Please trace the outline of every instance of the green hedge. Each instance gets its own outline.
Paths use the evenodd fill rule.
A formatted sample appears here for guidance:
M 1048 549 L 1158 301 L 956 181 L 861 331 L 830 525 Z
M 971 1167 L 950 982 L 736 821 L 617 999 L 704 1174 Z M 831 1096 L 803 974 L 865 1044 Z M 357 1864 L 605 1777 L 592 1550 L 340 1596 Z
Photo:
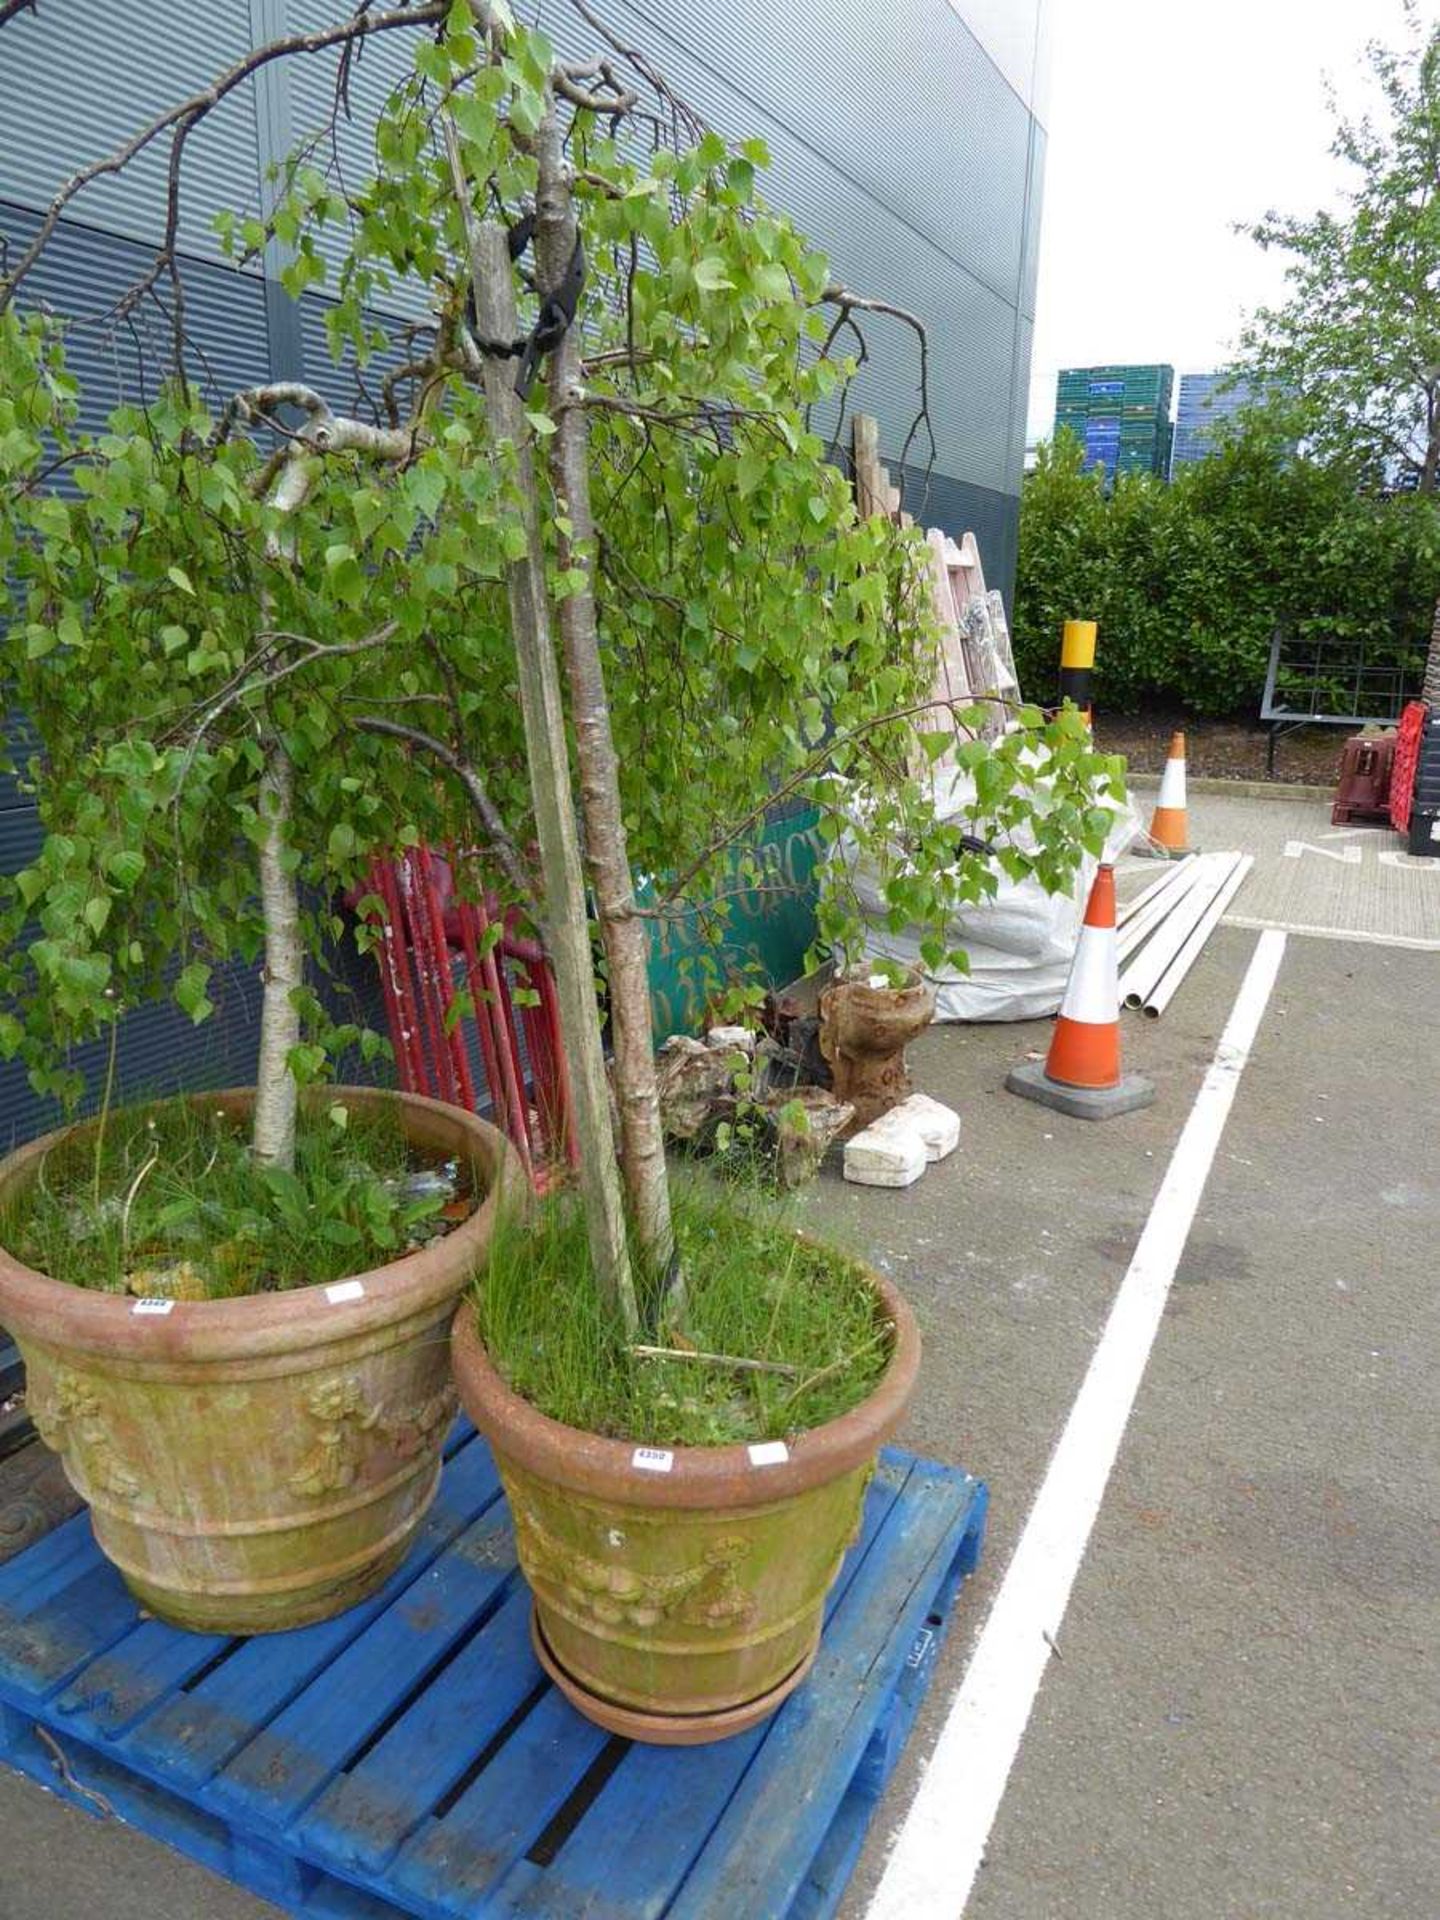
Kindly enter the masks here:
M 1082 445 L 1066 430 L 1041 451 L 1023 492 L 1013 630 L 1021 684 L 1028 696 L 1046 700 L 1056 683 L 1061 628 L 1066 617 L 1092 618 L 1100 623 L 1094 697 L 1101 710 L 1127 712 L 1152 702 L 1178 703 L 1199 716 L 1254 715 L 1260 703 L 1272 631 L 1282 621 L 1298 630 L 1371 636 L 1404 653 L 1423 648 L 1440 585 L 1440 508 L 1434 498 L 1361 496 L 1345 473 L 1292 455 L 1257 428 L 1182 470 L 1172 485 L 1146 475 L 1121 476 L 1108 496 L 1098 473 L 1084 470 Z

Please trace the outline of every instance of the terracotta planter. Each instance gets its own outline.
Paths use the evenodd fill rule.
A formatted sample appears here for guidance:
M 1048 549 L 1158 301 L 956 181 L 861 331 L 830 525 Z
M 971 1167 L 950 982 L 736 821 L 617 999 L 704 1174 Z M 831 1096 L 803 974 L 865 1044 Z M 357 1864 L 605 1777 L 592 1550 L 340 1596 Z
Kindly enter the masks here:
M 62 1455 L 70 1481 L 90 1505 L 97 1541 L 144 1606 L 175 1625 L 207 1633 L 255 1633 L 289 1628 L 330 1616 L 369 1594 L 399 1562 L 436 1488 L 442 1442 L 455 1408 L 445 1335 L 458 1295 L 486 1254 L 499 1188 L 519 1179 L 508 1145 L 495 1129 L 468 1113 L 419 1097 L 344 1087 L 325 1091 L 358 1109 L 394 1105 L 414 1145 L 468 1161 L 486 1200 L 461 1225 L 417 1253 L 336 1285 L 146 1310 L 149 1303 L 60 1283 L 0 1252 L 0 1316 L 25 1355 L 30 1409 L 42 1438 Z M 0 1203 L 24 1189 L 61 1133 L 25 1145 L 0 1164 Z M 248 1112 L 254 1096 L 234 1091 L 203 1098 L 238 1115 Z
M 872 1396 L 847 1415 L 798 1436 L 788 1446 L 650 1449 L 572 1429 L 544 1416 L 509 1389 L 484 1352 L 470 1303 L 462 1302 L 453 1337 L 455 1374 L 464 1406 L 492 1446 L 511 1507 L 520 1562 L 534 1596 L 533 1638 L 545 1668 L 581 1712 L 611 1731 L 660 1744 L 695 1744 L 736 1733 L 766 1717 L 804 1677 L 818 1645 L 824 1601 L 857 1530 L 878 1447 L 901 1419 L 916 1378 L 921 1342 L 910 1310 L 888 1282 L 874 1275 L 878 1309 L 896 1329 L 889 1367 Z

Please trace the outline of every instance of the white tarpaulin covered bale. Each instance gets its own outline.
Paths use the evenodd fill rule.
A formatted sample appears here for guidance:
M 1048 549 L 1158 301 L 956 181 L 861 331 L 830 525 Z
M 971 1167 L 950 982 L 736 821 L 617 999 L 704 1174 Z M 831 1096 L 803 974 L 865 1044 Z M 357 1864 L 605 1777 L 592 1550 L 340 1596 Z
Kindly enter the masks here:
M 965 949 L 971 966 L 967 974 L 925 968 L 920 956 L 921 929 L 908 927 L 896 934 L 889 929 L 882 875 L 872 861 L 860 855 L 854 836 L 846 831 L 836 843 L 821 873 L 821 886 L 841 867 L 867 924 L 862 952 L 849 956 L 853 965 L 882 958 L 921 969 L 936 987 L 936 1021 L 1005 1021 L 1044 1017 L 1058 1010 L 1098 860 L 1084 856 L 1069 894 L 1051 895 L 1033 877 L 1017 882 L 1002 873 L 994 896 L 967 904 L 946 927 L 947 945 Z M 987 838 L 985 818 L 977 810 L 975 783 L 966 773 L 946 771 L 937 776 L 937 812 L 962 832 Z M 1128 800 L 1122 805 L 1098 793 L 1095 803 L 1116 809 L 1118 815 L 1105 843 L 1104 859 L 1117 860 L 1140 830 L 1140 818 Z M 1009 834 L 1011 843 L 1028 852 L 1035 842 L 1023 827 Z M 1037 804 L 1044 806 L 1045 785 L 1036 787 Z M 963 859 L 983 859 L 984 855 L 964 854 Z

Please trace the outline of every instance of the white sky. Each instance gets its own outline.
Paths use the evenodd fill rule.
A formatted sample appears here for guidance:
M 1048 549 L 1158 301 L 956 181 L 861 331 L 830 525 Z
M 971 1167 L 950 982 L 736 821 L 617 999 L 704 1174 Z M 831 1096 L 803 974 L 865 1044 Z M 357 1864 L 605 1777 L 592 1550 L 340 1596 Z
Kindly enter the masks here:
M 1170 362 L 1179 374 L 1222 365 L 1245 311 L 1278 297 L 1283 264 L 1230 227 L 1274 209 L 1303 214 L 1334 201 L 1348 171 L 1328 154 L 1332 124 L 1323 95 L 1327 76 L 1351 113 L 1369 101 L 1362 48 L 1373 37 L 1397 47 L 1404 41 L 1402 0 L 1050 0 L 1052 60 L 1040 262 L 1029 420 L 1030 438 L 1051 434 L 1057 369 L 1107 362 Z M 1440 17 L 1440 0 L 1421 0 L 1422 19 Z

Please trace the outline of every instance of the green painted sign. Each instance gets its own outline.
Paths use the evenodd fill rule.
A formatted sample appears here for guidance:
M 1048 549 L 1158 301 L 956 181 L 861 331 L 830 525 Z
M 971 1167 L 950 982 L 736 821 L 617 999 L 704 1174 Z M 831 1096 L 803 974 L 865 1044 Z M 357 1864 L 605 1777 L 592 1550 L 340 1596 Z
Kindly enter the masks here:
M 725 987 L 745 978 L 778 989 L 799 977 L 816 932 L 817 869 L 823 845 L 817 830 L 818 810 L 811 807 L 764 826 L 735 857 L 736 872 L 745 854 L 760 865 L 752 887 L 723 900 L 707 912 L 694 910 L 649 923 L 650 949 L 649 970 L 656 1040 L 677 1032 L 697 1033 L 705 1026 L 708 1007 Z M 653 903 L 656 889 L 648 882 L 639 889 L 641 905 Z

